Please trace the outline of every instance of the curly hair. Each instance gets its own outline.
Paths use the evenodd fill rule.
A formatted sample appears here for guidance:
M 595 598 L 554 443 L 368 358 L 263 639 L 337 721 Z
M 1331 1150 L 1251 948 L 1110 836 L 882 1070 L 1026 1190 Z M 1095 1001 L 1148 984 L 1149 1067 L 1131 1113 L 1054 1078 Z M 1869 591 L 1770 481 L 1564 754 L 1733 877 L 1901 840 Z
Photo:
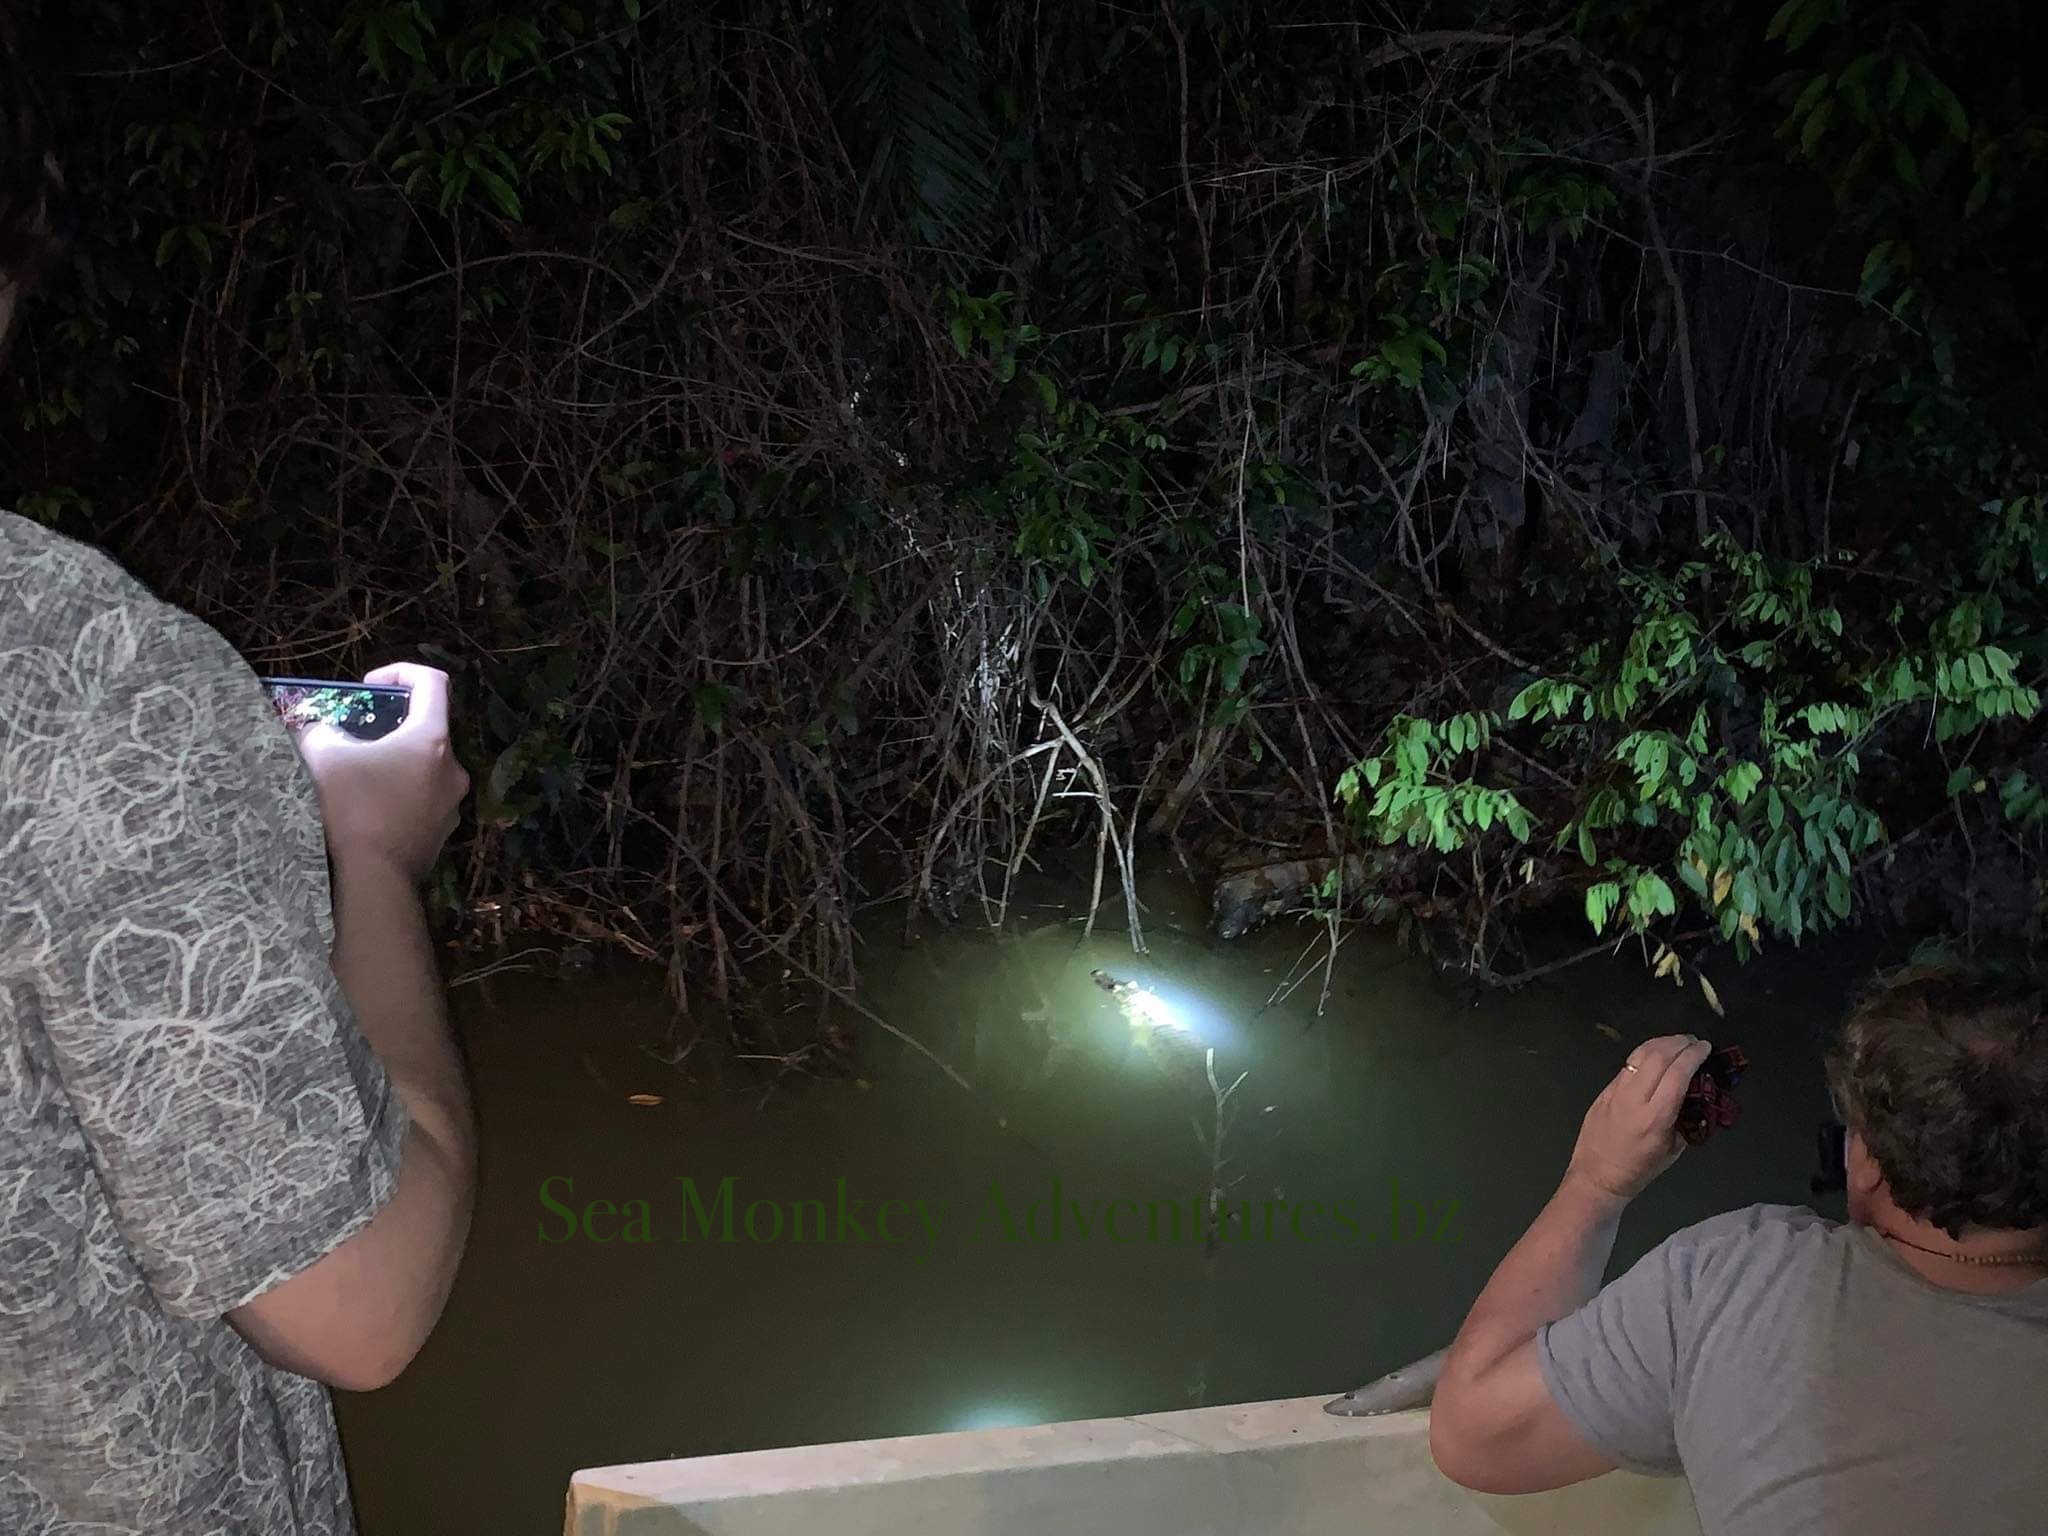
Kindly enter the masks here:
M 1883 979 L 1857 1002 L 1828 1055 L 1827 1074 L 1839 1111 L 1868 1147 L 1901 1210 L 1958 1237 L 1966 1226 L 2019 1230 L 2048 1224 L 2048 1027 L 2038 989 L 1947 969 L 1914 969 Z

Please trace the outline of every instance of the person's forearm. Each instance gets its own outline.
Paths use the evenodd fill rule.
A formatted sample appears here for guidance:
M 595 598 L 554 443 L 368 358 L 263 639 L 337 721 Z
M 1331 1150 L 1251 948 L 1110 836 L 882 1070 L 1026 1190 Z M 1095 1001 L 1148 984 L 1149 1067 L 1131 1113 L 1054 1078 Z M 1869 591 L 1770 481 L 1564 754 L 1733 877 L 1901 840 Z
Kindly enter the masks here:
M 372 1239 L 380 1249 L 395 1242 L 419 1277 L 407 1290 L 422 1339 L 445 1303 L 467 1237 L 474 1191 L 475 1155 L 473 1120 L 466 1082 L 443 1002 L 443 988 L 423 907 L 415 887 L 402 872 L 375 860 L 335 860 L 336 943 L 332 962 L 365 1036 L 383 1064 L 412 1121 L 402 1156 L 399 1188 Z
M 1540 1327 L 1569 1315 L 1596 1294 L 1612 1249 L 1625 1201 L 1569 1171 L 1547 1205 L 1499 1265 L 1472 1308 L 1454 1342 L 1444 1368 L 1445 1379 L 1469 1379 L 1485 1373 L 1534 1336 Z
M 336 939 L 332 963 L 365 1037 L 389 1075 L 415 1126 L 456 1166 L 467 1171 L 475 1158 L 468 1091 L 444 1006 L 442 985 L 423 908 L 416 890 L 401 872 L 376 860 L 337 858 L 334 869 Z
M 334 879 L 336 938 L 331 963 L 364 1036 L 379 1058 L 409 1118 L 394 1189 L 370 1223 L 303 1271 L 229 1314 L 229 1320 L 271 1364 L 350 1390 L 372 1390 L 391 1381 L 413 1357 L 434 1327 L 450 1291 L 467 1236 L 474 1188 L 475 1148 L 467 1089 L 442 1002 L 442 988 L 420 899 L 404 872 L 372 860 L 337 858 Z

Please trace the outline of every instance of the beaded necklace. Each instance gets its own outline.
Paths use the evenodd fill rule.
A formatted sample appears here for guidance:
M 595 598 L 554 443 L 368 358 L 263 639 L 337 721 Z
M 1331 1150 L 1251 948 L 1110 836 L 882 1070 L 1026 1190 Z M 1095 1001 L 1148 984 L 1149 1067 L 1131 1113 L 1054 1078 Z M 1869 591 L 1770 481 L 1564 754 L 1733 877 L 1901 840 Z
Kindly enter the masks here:
M 1873 1228 L 1879 1235 L 1896 1244 L 1932 1256 L 1963 1264 L 1986 1265 L 2016 1265 L 2025 1264 L 2048 1265 L 2048 1250 L 2036 1250 L 1987 1255 L 1974 1255 L 1931 1248 L 1907 1240 L 1881 1228 Z

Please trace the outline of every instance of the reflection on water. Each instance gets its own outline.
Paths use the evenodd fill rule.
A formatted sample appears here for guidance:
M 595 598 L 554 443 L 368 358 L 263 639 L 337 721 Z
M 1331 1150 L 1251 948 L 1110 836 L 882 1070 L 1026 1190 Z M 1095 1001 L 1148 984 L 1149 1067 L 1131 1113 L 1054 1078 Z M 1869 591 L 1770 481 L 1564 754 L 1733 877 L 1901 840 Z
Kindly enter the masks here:
M 878 1031 L 867 1031 L 859 1078 L 745 1090 L 702 1049 L 667 1065 L 659 976 L 622 971 L 562 982 L 508 973 L 455 993 L 482 1115 L 482 1186 L 471 1247 L 445 1320 L 414 1368 L 393 1388 L 339 1405 L 365 1536 L 558 1530 L 567 1477 L 575 1467 L 771 1446 L 1090 1417 L 1345 1390 L 1445 1343 L 1480 1284 L 1556 1182 L 1586 1104 L 1637 1038 L 1683 1029 L 1744 1044 L 1752 1059 L 1741 1125 L 1683 1160 L 1626 1218 L 1617 1257 L 1624 1264 L 1676 1227 L 1745 1200 L 1805 1200 L 1813 1123 L 1825 1113 L 1817 1046 L 1856 970 L 1849 955 L 1716 973 L 1730 1023 L 1624 958 L 1509 995 L 1476 996 L 1368 934 L 1350 935 L 1334 963 L 1329 1014 L 1316 1018 L 1318 928 L 1283 925 L 1224 947 L 1205 938 L 1185 889 L 1150 890 L 1146 955 L 1102 932 L 1086 939 L 1049 898 L 1021 937 L 947 933 L 905 950 L 876 922 L 866 958 L 869 1005 L 931 1047 L 974 1086 L 967 1092 Z
M 975 1430 L 1028 1426 L 1051 1421 L 1042 1410 L 1031 1404 L 997 1401 L 991 1401 L 968 1412 L 942 1427 L 948 1430 Z

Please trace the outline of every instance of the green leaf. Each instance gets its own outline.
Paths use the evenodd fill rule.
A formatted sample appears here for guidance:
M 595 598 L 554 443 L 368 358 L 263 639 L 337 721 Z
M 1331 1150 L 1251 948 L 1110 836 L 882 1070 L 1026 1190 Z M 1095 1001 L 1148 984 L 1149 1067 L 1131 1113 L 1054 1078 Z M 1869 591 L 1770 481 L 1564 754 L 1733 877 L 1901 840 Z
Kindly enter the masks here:
M 2020 825 L 2031 825 L 2048 815 L 2048 797 L 2044 797 L 2040 788 L 2024 770 L 2014 770 L 2000 783 L 2000 801 L 2003 812 L 2008 820 Z
M 1724 772 L 1720 780 L 1721 786 L 1738 806 L 1745 804 L 1762 781 L 1763 770 L 1753 762 L 1739 761 Z
M 1921 78 L 1941 115 L 1953 138 L 1959 141 L 1967 141 L 1970 135 L 1969 122 L 1961 103 L 1952 90 L 1943 82 L 1924 72 Z
M 1896 141 L 1893 146 L 1894 168 L 1901 180 L 1911 187 L 1918 189 L 1920 184 L 1917 162 L 1910 148 L 1902 141 Z
M 1604 932 L 1609 919 L 1620 900 L 1621 887 L 1618 881 L 1601 881 L 1588 889 L 1585 898 L 1585 913 L 1596 934 Z
M 478 167 L 476 173 L 478 178 L 484 185 L 501 212 L 507 217 L 516 220 L 522 217 L 520 200 L 515 189 L 502 175 L 487 168 Z
M 1896 108 L 1902 100 L 1910 79 L 1909 65 L 1904 55 L 1897 55 L 1894 59 L 1892 72 L 1886 89 L 1886 105 L 1890 108 Z
M 1788 52 L 1798 50 L 1810 38 L 1827 16 L 1832 0 L 1804 0 L 1804 8 L 1785 31 L 1785 44 Z
M 1775 41 L 1785 34 L 1791 22 L 1799 13 L 1802 8 L 1803 0 L 1785 0 L 1773 16 L 1766 29 L 1765 37 L 1767 41 Z
M 1812 156 L 1821 138 L 1825 133 L 1832 114 L 1833 101 L 1823 101 L 1806 119 L 1800 138 L 1800 149 L 1806 156 Z
M 1636 927 L 1641 928 L 1658 916 L 1670 915 L 1675 912 L 1675 898 L 1668 883 L 1661 876 L 1645 870 L 1638 872 L 1632 885 L 1629 898 L 1629 911 Z
M 1706 880 L 1694 863 L 1687 861 L 1683 859 L 1676 869 L 1681 883 L 1703 901 L 1711 904 L 1710 891 Z
M 1859 297 L 1865 300 L 1873 299 L 1882 289 L 1891 272 L 1891 256 L 1898 242 L 1886 239 L 1873 246 L 1867 256 L 1863 265 L 1859 287 Z
M 1837 90 L 1848 97 L 1856 119 L 1861 124 L 1870 125 L 1872 117 L 1867 85 L 1869 75 L 1876 59 L 1874 54 L 1867 53 L 1858 57 L 1841 75 Z
M 477 814 L 480 822 L 489 826 L 514 826 L 539 804 L 538 797 L 514 794 L 516 789 L 525 776 L 530 762 L 529 743 L 525 737 L 501 751 L 485 774 L 477 798 Z
M 1754 873 L 1748 869 L 1742 869 L 1736 876 L 1731 889 L 1731 899 L 1734 910 L 1743 915 L 1754 917 L 1759 909 L 1759 895 Z
M 1788 122 L 1798 122 L 1817 105 L 1831 83 L 1829 76 L 1823 72 L 1815 72 L 1792 106 L 1788 115 Z

